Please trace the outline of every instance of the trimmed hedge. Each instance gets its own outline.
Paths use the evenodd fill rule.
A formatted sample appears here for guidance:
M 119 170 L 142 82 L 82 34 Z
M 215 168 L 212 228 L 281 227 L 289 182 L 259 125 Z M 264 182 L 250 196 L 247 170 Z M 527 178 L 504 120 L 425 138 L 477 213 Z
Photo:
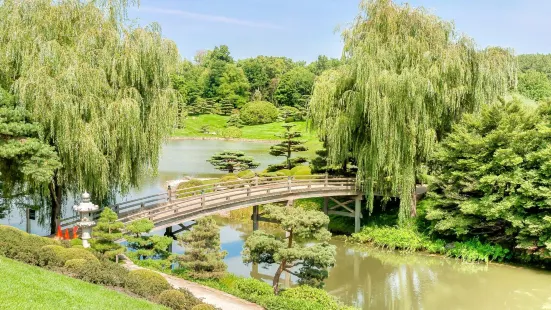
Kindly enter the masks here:
M 72 272 L 77 273 L 84 268 L 85 265 L 89 263 L 86 259 L 73 259 L 66 261 L 64 266 L 68 271 Z
M 255 173 L 253 171 L 249 170 L 244 170 L 237 173 L 237 176 L 242 179 L 250 179 L 255 177 Z
M 39 264 L 42 266 L 61 267 L 65 265 L 68 260 L 77 259 L 84 259 L 88 261 L 98 261 L 98 259 L 89 251 L 83 248 L 65 248 L 61 246 L 55 245 L 48 245 L 41 248 L 39 255 L 40 260 Z
M 40 236 L 29 234 L 16 228 L 4 225 L 0 225 L 0 255 L 33 265 L 40 265 L 40 256 L 41 248 L 47 245 L 54 245 L 61 246 L 60 242 L 53 239 L 40 237 Z
M 201 301 L 193 296 L 190 292 L 184 289 L 177 290 L 175 289 L 170 289 L 162 292 L 155 300 L 160 304 L 175 310 L 190 310 L 201 303 Z
M 250 295 L 262 296 L 266 296 L 273 295 L 273 288 L 269 284 L 259 280 L 252 278 L 242 278 L 234 282 L 236 287 L 236 288 L 245 294 Z
M 125 287 L 135 294 L 145 297 L 151 298 L 159 295 L 163 291 L 171 289 L 171 286 L 163 276 L 153 271 L 145 269 L 130 271 L 127 277 Z
M 77 266 L 73 265 L 75 269 L 71 271 L 75 273 L 75 277 L 88 282 L 97 284 L 122 287 L 126 284 L 129 272 L 126 268 L 114 262 L 106 260 L 102 260 L 101 262 L 89 261 L 85 264 L 81 265 L 77 270 Z
M 240 118 L 245 124 L 250 125 L 265 124 L 274 122 L 277 120 L 279 113 L 278 109 L 271 103 L 266 101 L 254 101 L 248 103 L 244 105 L 240 112 Z
M 281 293 L 281 297 L 293 299 L 303 300 L 313 302 L 322 305 L 324 309 L 339 309 L 339 305 L 335 299 L 323 290 L 315 288 L 305 285 L 300 286 L 291 288 L 285 290 Z
M 194 310 L 215 310 L 217 309 L 213 306 L 208 304 L 202 304 L 195 306 L 191 309 Z

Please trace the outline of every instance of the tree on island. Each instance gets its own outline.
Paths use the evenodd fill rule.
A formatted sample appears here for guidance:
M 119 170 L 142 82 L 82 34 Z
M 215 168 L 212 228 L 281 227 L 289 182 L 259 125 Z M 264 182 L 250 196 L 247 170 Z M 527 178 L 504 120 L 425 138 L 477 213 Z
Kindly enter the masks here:
M 281 157 L 286 157 L 286 163 L 287 169 L 292 169 L 294 165 L 304 161 L 303 157 L 296 158 L 295 162 L 291 160 L 292 153 L 301 152 L 305 151 L 308 149 L 303 145 L 304 141 L 297 140 L 297 138 L 301 137 L 301 133 L 297 131 L 291 131 L 291 128 L 295 126 L 291 124 L 285 124 L 281 126 L 287 130 L 281 135 L 277 136 L 283 138 L 283 141 L 275 145 L 271 146 L 269 154 L 274 156 Z
M 186 232 L 178 237 L 179 243 L 185 250 L 184 254 L 176 256 L 176 260 L 182 268 L 189 271 L 189 275 L 195 278 L 203 279 L 212 278 L 219 278 L 223 276 L 227 267 L 223 260 L 227 253 L 226 251 L 221 251 L 220 234 L 219 228 L 214 219 L 210 217 L 206 217 L 197 220 L 191 231 Z
M 104 208 L 100 215 L 96 225 L 93 229 L 93 239 L 91 239 L 91 247 L 108 258 L 113 258 L 117 255 L 124 252 L 124 247 L 114 241 L 121 239 L 123 235 L 124 224 L 118 220 L 118 215 L 109 208 Z
M 176 124 L 177 104 L 176 92 L 171 86 L 171 74 L 177 67 L 179 56 L 175 43 L 162 38 L 161 30 L 155 24 L 145 27 L 130 26 L 127 22 L 127 6 L 139 1 L 116 0 L 112 1 L 3 1 L 0 9 L 0 85 L 9 90 L 29 112 L 30 118 L 42 127 L 41 141 L 51 146 L 58 155 L 62 165 L 54 171 L 48 183 L 51 233 L 55 232 L 56 222 L 61 216 L 61 208 L 69 193 L 75 194 L 87 189 L 95 201 L 113 200 L 116 192 L 126 193 L 131 186 L 137 186 L 143 174 L 157 168 L 161 144 Z M 30 181 L 27 186 L 36 187 Z
M 273 288 L 276 295 L 279 291 L 279 282 L 281 274 L 285 271 L 297 276 L 300 284 L 305 284 L 321 288 L 328 275 L 327 268 L 334 266 L 336 247 L 328 243 L 332 234 L 325 228 L 329 221 L 329 217 L 322 212 L 313 210 L 305 210 L 301 208 L 281 207 L 267 204 L 264 209 L 266 216 L 280 223 L 280 227 L 286 232 L 287 237 L 282 237 L 262 231 L 256 231 L 248 237 L 244 244 L 243 259 L 244 263 L 273 264 L 280 264 L 273 279 Z M 298 272 L 291 271 L 292 267 L 299 267 Z M 296 241 L 308 242 L 308 245 L 300 244 Z
M 339 162 L 350 154 L 357 160 L 358 174 L 362 188 L 367 195 L 368 207 L 372 211 L 375 186 L 378 193 L 388 197 L 397 195 L 400 199 L 400 221 L 416 214 L 415 185 L 416 173 L 426 160 L 439 139 L 451 130 L 451 126 L 463 113 L 474 110 L 482 104 L 488 103 L 514 86 L 517 70 L 512 52 L 498 48 L 477 49 L 473 40 L 456 32 L 453 23 L 444 21 L 421 8 L 396 4 L 389 0 L 362 0 L 361 11 L 351 27 L 344 31 L 344 65 L 336 69 L 325 71 L 316 81 L 310 103 L 312 126 L 320 136 L 327 137 L 330 164 Z
M 257 168 L 260 164 L 254 161 L 254 158 L 250 156 L 245 156 L 245 153 L 240 151 L 224 151 L 213 155 L 210 159 L 206 160 L 213 165 L 217 170 L 226 171 L 229 173 L 232 173 L 245 170 Z
M 173 238 L 169 237 L 157 235 L 147 235 L 154 227 L 154 223 L 148 219 L 140 219 L 126 225 L 126 231 L 132 233 L 126 236 L 127 244 L 127 248 L 135 250 L 138 255 L 148 257 L 158 256 L 161 258 L 166 258 L 169 254 L 167 251 L 168 246 L 173 242 Z

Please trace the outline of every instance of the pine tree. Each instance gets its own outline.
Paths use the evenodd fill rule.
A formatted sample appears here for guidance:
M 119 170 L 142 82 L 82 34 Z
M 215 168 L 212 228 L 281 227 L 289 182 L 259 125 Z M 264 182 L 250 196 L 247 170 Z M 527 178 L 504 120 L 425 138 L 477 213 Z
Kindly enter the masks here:
M 124 247 L 116 243 L 115 241 L 121 239 L 123 235 L 124 224 L 118 221 L 118 215 L 109 208 L 104 208 L 100 215 L 96 225 L 93 229 L 93 233 L 91 243 L 91 247 L 97 251 L 103 254 L 107 257 L 112 258 L 121 253 L 124 252 Z
M 224 151 L 213 155 L 210 159 L 206 160 L 213 165 L 217 170 L 226 171 L 230 173 L 251 169 L 257 168 L 260 164 L 254 161 L 254 158 L 249 156 L 245 156 L 245 153 L 240 151 Z
M 328 277 L 327 269 L 335 264 L 336 247 L 328 243 L 332 235 L 325 227 L 329 222 L 329 217 L 322 212 L 313 210 L 306 210 L 301 208 L 285 207 L 266 205 L 264 209 L 266 216 L 280 223 L 280 227 L 286 232 L 287 237 L 283 237 L 279 234 L 271 234 L 258 230 L 248 237 L 244 244 L 243 259 L 244 263 L 273 264 L 280 264 L 273 279 L 273 287 L 276 295 L 279 291 L 279 281 L 281 274 L 285 271 L 299 277 L 299 283 L 319 287 L 323 286 L 323 280 Z M 292 267 L 300 267 L 298 273 L 291 271 Z M 300 244 L 296 241 L 308 242 L 308 245 Z
M 214 219 L 207 217 L 196 220 L 198 221 L 191 231 L 185 233 L 179 236 L 179 243 L 184 249 L 184 254 L 177 256 L 176 259 L 180 266 L 189 271 L 190 276 L 201 279 L 210 278 L 219 278 L 223 276 L 227 267 L 223 260 L 227 253 L 226 251 L 221 251 L 220 244 L 220 230 Z
M 0 87 L 0 187 L 1 191 L 0 208 L 0 219 L 4 216 L 4 211 L 9 211 L 13 206 L 30 207 L 29 195 L 40 195 L 43 190 L 47 190 L 47 185 L 53 175 L 55 170 L 61 167 L 58 156 L 53 148 L 40 140 L 41 128 L 39 124 L 31 121 L 29 112 L 16 102 L 14 97 Z
M 301 137 L 301 133 L 297 131 L 291 131 L 291 128 L 295 126 L 291 124 L 284 124 L 283 126 L 286 130 L 283 135 L 279 135 L 279 137 L 283 138 L 283 141 L 275 145 L 271 146 L 270 151 L 270 155 L 281 157 L 286 157 L 286 163 L 287 169 L 292 169 L 294 165 L 303 162 L 303 158 L 298 158 L 293 162 L 291 159 L 292 154 L 298 152 L 302 152 L 308 149 L 303 145 L 304 141 L 297 140 L 297 138 Z
M 168 246 L 172 243 L 173 239 L 170 237 L 155 235 L 147 235 L 154 227 L 154 223 L 148 219 L 140 219 L 126 225 L 126 231 L 132 234 L 126 236 L 127 244 L 127 248 L 135 250 L 138 255 L 146 257 L 152 257 L 156 256 L 160 258 L 166 258 L 169 254 L 167 251 Z

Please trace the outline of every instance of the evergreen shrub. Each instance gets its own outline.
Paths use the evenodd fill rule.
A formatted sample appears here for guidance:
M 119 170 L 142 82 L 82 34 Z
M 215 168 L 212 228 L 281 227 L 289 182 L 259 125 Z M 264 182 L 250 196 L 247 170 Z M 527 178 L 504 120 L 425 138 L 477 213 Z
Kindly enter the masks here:
M 277 120 L 279 113 L 278 109 L 271 103 L 266 101 L 254 101 L 246 104 L 242 108 L 240 113 L 240 117 L 244 124 L 249 125 L 265 124 L 274 122 Z
M 171 289 L 171 286 L 163 276 L 153 271 L 144 269 L 140 269 L 138 270 L 130 271 L 128 275 L 126 280 L 125 287 L 132 292 L 136 294 L 144 297 L 149 298 L 157 296 L 162 292 L 166 290 Z
M 169 308 L 176 310 L 191 310 L 195 306 L 201 303 L 199 299 L 195 298 L 189 291 L 182 289 L 179 290 L 173 289 L 162 291 L 156 299 L 156 302 Z

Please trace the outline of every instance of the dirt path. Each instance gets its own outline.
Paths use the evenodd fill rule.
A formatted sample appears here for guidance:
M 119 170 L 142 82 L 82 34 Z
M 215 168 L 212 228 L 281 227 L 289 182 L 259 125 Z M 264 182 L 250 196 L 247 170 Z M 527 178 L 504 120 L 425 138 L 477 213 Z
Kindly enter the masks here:
M 160 274 L 175 288 L 184 288 L 190 291 L 193 295 L 207 303 L 224 310 L 236 310 L 240 309 L 247 310 L 262 310 L 263 308 L 253 303 L 246 301 L 224 292 L 220 291 L 170 275 L 158 272 Z M 124 261 L 124 265 L 127 269 L 131 270 L 146 269 L 135 264 L 125 256 Z

